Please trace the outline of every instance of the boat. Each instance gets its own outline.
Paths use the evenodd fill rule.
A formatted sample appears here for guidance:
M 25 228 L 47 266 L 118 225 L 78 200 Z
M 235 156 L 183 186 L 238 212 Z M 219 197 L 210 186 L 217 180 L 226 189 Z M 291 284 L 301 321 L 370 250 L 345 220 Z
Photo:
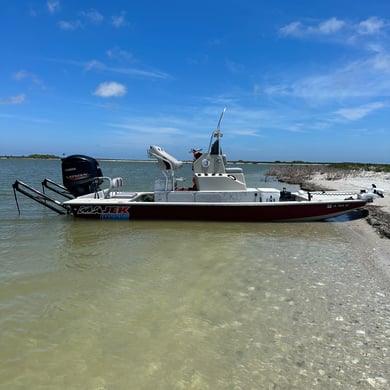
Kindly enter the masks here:
M 104 177 L 96 159 L 83 155 L 73 155 L 62 159 L 63 186 L 46 178 L 42 185 L 67 199 L 62 202 L 17 180 L 13 185 L 14 189 L 47 206 L 61 214 L 70 214 L 77 218 L 108 220 L 114 219 L 127 220 L 164 220 L 254 222 L 315 221 L 329 219 L 361 208 L 376 198 L 384 196 L 384 192 L 374 185 L 370 188 L 354 192 L 348 191 L 302 191 L 290 192 L 285 189 L 262 187 L 251 188 L 247 186 L 243 169 L 228 165 L 226 155 L 222 153 L 221 143 L 222 135 L 220 128 L 225 109 L 219 119 L 217 127 L 212 133 L 207 153 L 197 149 L 192 149 L 193 156 L 192 167 L 193 175 L 190 187 L 182 187 L 183 179 L 177 175 L 184 162 L 177 159 L 157 145 L 151 145 L 147 151 L 148 157 L 156 160 L 161 176 L 155 180 L 154 191 L 121 191 L 124 179 Z

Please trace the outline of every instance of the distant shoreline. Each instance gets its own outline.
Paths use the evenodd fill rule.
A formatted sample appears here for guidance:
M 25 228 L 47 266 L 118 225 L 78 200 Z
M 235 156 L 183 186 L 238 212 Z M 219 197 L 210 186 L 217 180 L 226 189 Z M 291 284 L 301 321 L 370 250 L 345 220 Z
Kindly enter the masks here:
M 376 167 L 381 171 L 390 171 L 390 164 L 376 163 L 348 162 L 317 162 L 295 161 L 282 161 L 278 160 L 274 161 L 257 161 L 237 160 L 228 161 L 229 164 L 242 164 L 265 165 L 292 166 L 319 166 L 330 165 L 337 168 L 337 167 L 344 168 L 345 165 L 362 167 L 366 166 L 372 168 Z M 0 155 L 0 159 L 30 159 L 53 160 L 61 160 L 62 157 L 54 155 L 33 154 L 31 155 L 24 155 L 20 156 L 12 155 Z M 134 159 L 112 158 L 103 158 L 95 157 L 95 160 L 111 162 L 140 162 L 144 163 L 149 162 L 153 163 L 156 160 L 144 159 Z M 183 160 L 184 163 L 192 163 L 192 160 Z

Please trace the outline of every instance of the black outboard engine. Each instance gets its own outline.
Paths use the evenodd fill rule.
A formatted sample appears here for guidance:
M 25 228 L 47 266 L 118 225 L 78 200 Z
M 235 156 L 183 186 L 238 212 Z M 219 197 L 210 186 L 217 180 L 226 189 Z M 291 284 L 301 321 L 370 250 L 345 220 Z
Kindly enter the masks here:
M 99 190 L 99 185 L 103 182 L 95 178 L 103 176 L 102 172 L 97 161 L 93 158 L 83 155 L 72 155 L 62 159 L 62 173 L 64 186 L 76 197 L 92 193 Z

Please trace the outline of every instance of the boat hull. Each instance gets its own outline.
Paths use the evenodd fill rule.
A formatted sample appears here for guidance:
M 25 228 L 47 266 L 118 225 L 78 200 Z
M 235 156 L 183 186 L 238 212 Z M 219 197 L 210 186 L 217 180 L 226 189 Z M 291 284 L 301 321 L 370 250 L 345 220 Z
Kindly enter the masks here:
M 367 202 L 363 200 L 349 200 L 347 201 L 315 202 L 306 202 L 234 203 L 198 203 L 168 202 L 134 202 L 125 204 L 121 202 L 83 202 L 69 204 L 72 214 L 77 218 L 100 219 L 149 220 L 177 220 L 200 221 L 262 222 L 283 221 L 311 221 L 322 220 L 340 215 L 364 206 Z

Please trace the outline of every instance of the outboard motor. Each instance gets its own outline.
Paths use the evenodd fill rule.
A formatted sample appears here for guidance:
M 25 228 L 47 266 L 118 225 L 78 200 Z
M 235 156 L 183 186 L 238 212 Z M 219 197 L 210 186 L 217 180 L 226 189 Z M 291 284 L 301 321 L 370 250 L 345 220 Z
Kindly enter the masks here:
M 99 190 L 99 185 L 103 181 L 95 179 L 103 176 L 102 172 L 97 161 L 93 158 L 83 155 L 72 155 L 62 159 L 62 174 L 64 186 L 76 197 L 92 193 Z

